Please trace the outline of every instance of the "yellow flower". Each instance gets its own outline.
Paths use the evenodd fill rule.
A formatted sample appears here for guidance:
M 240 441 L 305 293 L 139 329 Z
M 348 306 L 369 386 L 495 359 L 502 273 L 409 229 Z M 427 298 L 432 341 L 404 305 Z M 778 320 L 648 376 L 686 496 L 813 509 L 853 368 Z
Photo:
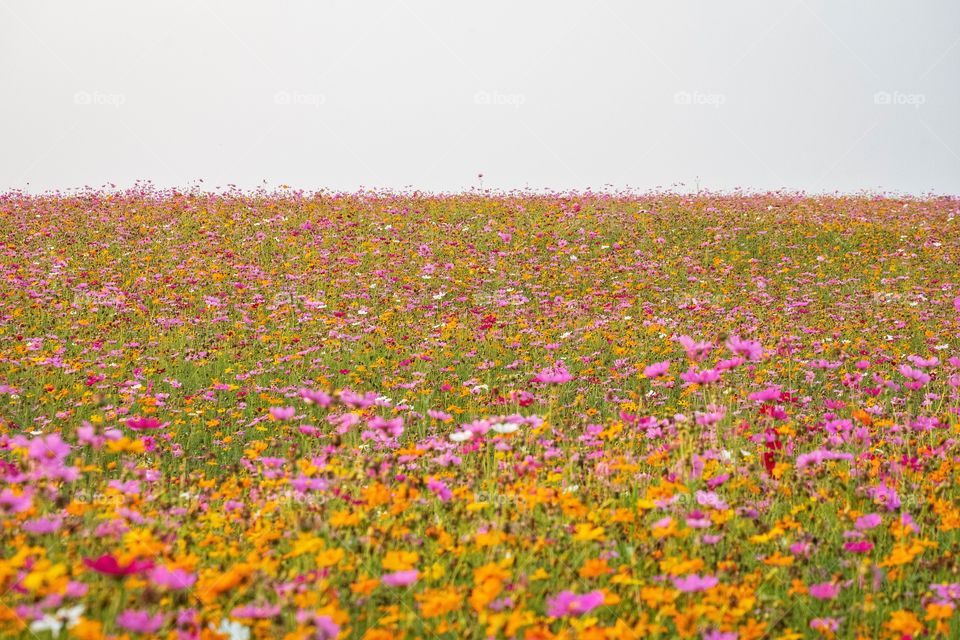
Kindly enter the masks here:
M 609 567 L 608 563 L 606 559 L 587 559 L 579 571 L 580 577 L 587 578 L 591 578 L 613 573 L 613 569 Z
M 603 540 L 605 531 L 603 527 L 597 526 L 596 527 L 588 523 L 581 523 L 576 525 L 573 540 L 583 542 L 597 540 Z
M 927 605 L 925 620 L 937 620 L 948 619 L 952 616 L 954 609 L 953 605 L 948 603 L 943 603 L 933 602 Z
M 320 552 L 316 557 L 316 565 L 321 568 L 333 566 L 340 563 L 345 558 L 345 553 L 343 549 L 339 548 L 333 548 Z
M 450 589 L 430 589 L 415 596 L 420 605 L 420 610 L 423 617 L 427 619 L 440 616 L 456 610 L 460 608 L 462 603 L 462 596 L 454 590 Z
M 884 624 L 885 628 L 892 633 L 901 636 L 916 636 L 925 628 L 913 612 L 903 610 L 899 610 L 892 613 L 888 622 Z
M 380 584 L 380 580 L 375 578 L 370 578 L 366 579 L 362 578 L 350 585 L 350 592 L 366 596 L 373 592 Z
M 419 560 L 419 554 L 415 552 L 403 551 L 392 551 L 387 553 L 382 562 L 383 568 L 388 571 L 404 571 L 413 569 Z
M 357 513 L 346 510 L 340 510 L 335 512 L 331 515 L 330 522 L 331 526 L 336 527 L 346 527 L 359 525 L 361 521 L 361 516 Z
M 312 554 L 320 551 L 325 548 L 325 544 L 324 540 L 308 532 L 302 532 L 294 543 L 293 548 L 284 558 L 292 558 L 307 554 Z

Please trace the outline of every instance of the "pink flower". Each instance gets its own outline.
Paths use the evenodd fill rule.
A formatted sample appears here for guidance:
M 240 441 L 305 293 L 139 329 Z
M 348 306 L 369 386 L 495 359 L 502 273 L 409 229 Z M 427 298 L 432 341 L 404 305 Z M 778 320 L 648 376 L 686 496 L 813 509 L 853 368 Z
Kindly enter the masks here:
M 796 459 L 796 468 L 803 468 L 812 464 L 816 465 L 825 461 L 836 460 L 853 460 L 854 456 L 852 454 L 827 450 L 817 450 L 799 455 Z
M 671 579 L 674 585 L 679 591 L 686 593 L 703 591 L 711 588 L 717 585 L 720 581 L 714 576 L 701 576 L 697 574 Z
M 836 584 L 828 582 L 809 585 L 809 595 L 814 598 L 822 600 L 830 600 L 835 598 L 840 592 L 840 586 Z
M 393 587 L 408 586 L 414 583 L 418 578 L 419 574 L 417 570 L 405 570 L 384 574 L 381 578 L 381 582 L 385 585 Z
M 169 569 L 162 565 L 154 568 L 150 574 L 150 579 L 159 586 L 174 590 L 180 590 L 189 588 L 196 582 L 197 578 L 196 574 L 185 571 L 181 569 Z
M 604 596 L 601 591 L 594 591 L 579 595 L 571 591 L 564 591 L 547 601 L 547 614 L 552 617 L 579 616 L 588 613 L 603 604 Z
M 29 457 L 42 463 L 56 465 L 61 463 L 70 453 L 70 446 L 64 442 L 58 433 L 54 433 L 49 435 L 35 438 L 30 441 L 27 449 Z
M 26 532 L 36 534 L 46 534 L 55 532 L 62 526 L 62 517 L 57 516 L 50 518 L 41 517 L 30 520 L 23 523 L 22 528 Z
M 669 360 L 652 364 L 644 368 L 643 375 L 648 378 L 657 378 L 666 374 L 671 364 Z
M 758 341 L 744 340 L 735 335 L 731 335 L 726 344 L 727 348 L 731 350 L 734 354 L 745 357 L 749 360 L 757 361 L 761 358 L 763 351 L 761 344 Z
M 269 410 L 270 416 L 275 420 L 282 421 L 294 418 L 296 411 L 294 407 L 271 407 Z
M 882 523 L 882 516 L 878 514 L 868 514 L 858 518 L 855 522 L 855 527 L 860 530 L 866 530 L 871 529 Z
M 138 633 L 154 633 L 164 624 L 165 618 L 162 613 L 158 613 L 152 616 L 147 611 L 137 610 L 126 610 L 117 617 L 116 621 L 117 625 L 124 629 Z
M 125 424 L 129 428 L 135 431 L 160 429 L 165 425 L 155 418 L 149 417 L 135 417 L 127 420 Z
M 385 419 L 379 416 L 375 416 L 370 420 L 368 424 L 370 428 L 385 438 L 394 438 L 398 437 L 402 434 L 404 429 L 403 424 L 403 419 L 399 417 L 392 419 Z
M 695 385 L 693 384 L 706 385 L 719 381 L 720 377 L 720 373 L 713 369 L 707 369 L 700 371 L 695 367 L 691 367 L 685 372 L 680 374 L 680 378 L 686 383 L 685 386 Z
M 692 360 L 699 361 L 705 358 L 713 348 L 713 344 L 708 342 L 698 342 L 694 340 L 689 336 L 684 335 L 675 338 L 684 348 L 688 357 Z
M 863 540 L 859 541 L 852 541 L 844 544 L 844 549 L 849 552 L 854 553 L 866 553 L 872 550 L 874 547 L 873 543 Z
M 812 630 L 824 633 L 830 637 L 837 632 L 840 622 L 835 618 L 816 618 L 811 621 L 809 626 Z
M 316 404 L 322 407 L 327 407 L 331 404 L 332 398 L 327 394 L 322 391 L 316 391 L 304 388 L 299 391 L 301 398 L 308 404 Z
M 909 379 L 922 385 L 930 381 L 930 376 L 920 369 L 919 368 L 915 369 L 906 364 L 898 366 L 898 371 L 905 377 L 909 378 Z
M 559 384 L 567 382 L 573 379 L 572 375 L 562 363 L 558 363 L 552 367 L 545 368 L 538 372 L 532 379 L 533 382 L 545 384 Z
M 748 399 L 755 402 L 775 402 L 780 399 L 782 391 L 780 385 L 773 385 L 761 391 L 751 393 L 748 395 Z
M 230 613 L 231 616 L 237 618 L 260 619 L 266 619 L 273 618 L 279 615 L 281 611 L 281 605 L 248 605 L 234 608 Z
M 20 513 L 29 509 L 32 505 L 32 499 L 30 495 L 24 494 L 16 494 L 10 489 L 5 489 L 0 494 L 0 513 Z
M 439 497 L 441 501 L 445 502 L 450 500 L 452 496 L 452 493 L 446 484 L 442 481 L 431 477 L 427 481 L 426 485 L 429 490 Z

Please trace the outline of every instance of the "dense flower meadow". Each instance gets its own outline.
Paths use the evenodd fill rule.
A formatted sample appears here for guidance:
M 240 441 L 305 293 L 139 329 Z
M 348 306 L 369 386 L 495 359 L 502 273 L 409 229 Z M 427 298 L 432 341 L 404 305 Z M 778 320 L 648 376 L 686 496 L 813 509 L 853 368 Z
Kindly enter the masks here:
M 705 640 L 960 637 L 960 199 L 856 196 L 611 194 L 188 193 L 140 190 L 0 198 L 0 636 L 29 638 L 367 638 L 701 638 Z

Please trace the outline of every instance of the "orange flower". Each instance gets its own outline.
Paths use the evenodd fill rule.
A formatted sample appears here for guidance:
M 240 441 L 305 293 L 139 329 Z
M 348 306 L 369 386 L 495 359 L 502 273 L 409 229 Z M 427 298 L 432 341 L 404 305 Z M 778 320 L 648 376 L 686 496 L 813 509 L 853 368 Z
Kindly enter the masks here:
M 588 559 L 584 564 L 579 571 L 580 577 L 587 578 L 591 578 L 613 573 L 613 569 L 608 566 L 608 561 L 605 559 Z

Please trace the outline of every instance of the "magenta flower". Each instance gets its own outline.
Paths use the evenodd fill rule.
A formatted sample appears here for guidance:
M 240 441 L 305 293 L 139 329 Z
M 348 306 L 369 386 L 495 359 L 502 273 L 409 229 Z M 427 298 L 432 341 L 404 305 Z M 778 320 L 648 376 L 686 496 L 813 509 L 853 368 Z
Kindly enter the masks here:
M 99 573 L 117 577 L 146 572 L 153 568 L 153 563 L 145 560 L 134 560 L 127 564 L 121 565 L 117 559 L 113 555 L 105 554 L 95 559 L 85 558 L 84 563 L 87 567 Z
M 866 553 L 872 550 L 874 547 L 873 543 L 865 540 L 861 540 L 859 541 L 852 541 L 844 544 L 844 549 L 849 552 L 854 553 Z
M 814 598 L 822 600 L 830 600 L 836 598 L 840 591 L 840 586 L 836 584 L 828 582 L 809 585 L 809 595 Z
M 684 577 L 673 578 L 672 581 L 675 587 L 680 591 L 686 593 L 703 591 L 711 588 L 717 585 L 720 581 L 714 576 L 701 576 L 697 574 L 692 574 Z
M 657 378 L 666 374 L 671 364 L 669 360 L 652 364 L 644 368 L 643 375 L 648 378 Z
M 161 612 L 151 616 L 149 612 L 140 610 L 126 610 L 117 617 L 116 622 L 119 627 L 137 633 L 154 633 L 164 624 L 165 618 Z
M 603 604 L 604 598 L 602 591 L 594 591 L 579 595 L 571 591 L 564 591 L 547 601 L 547 615 L 553 617 L 580 616 L 589 612 Z
M 405 570 L 384 574 L 381 578 L 381 582 L 385 585 L 393 587 L 408 586 L 414 583 L 418 579 L 419 573 L 417 570 Z

